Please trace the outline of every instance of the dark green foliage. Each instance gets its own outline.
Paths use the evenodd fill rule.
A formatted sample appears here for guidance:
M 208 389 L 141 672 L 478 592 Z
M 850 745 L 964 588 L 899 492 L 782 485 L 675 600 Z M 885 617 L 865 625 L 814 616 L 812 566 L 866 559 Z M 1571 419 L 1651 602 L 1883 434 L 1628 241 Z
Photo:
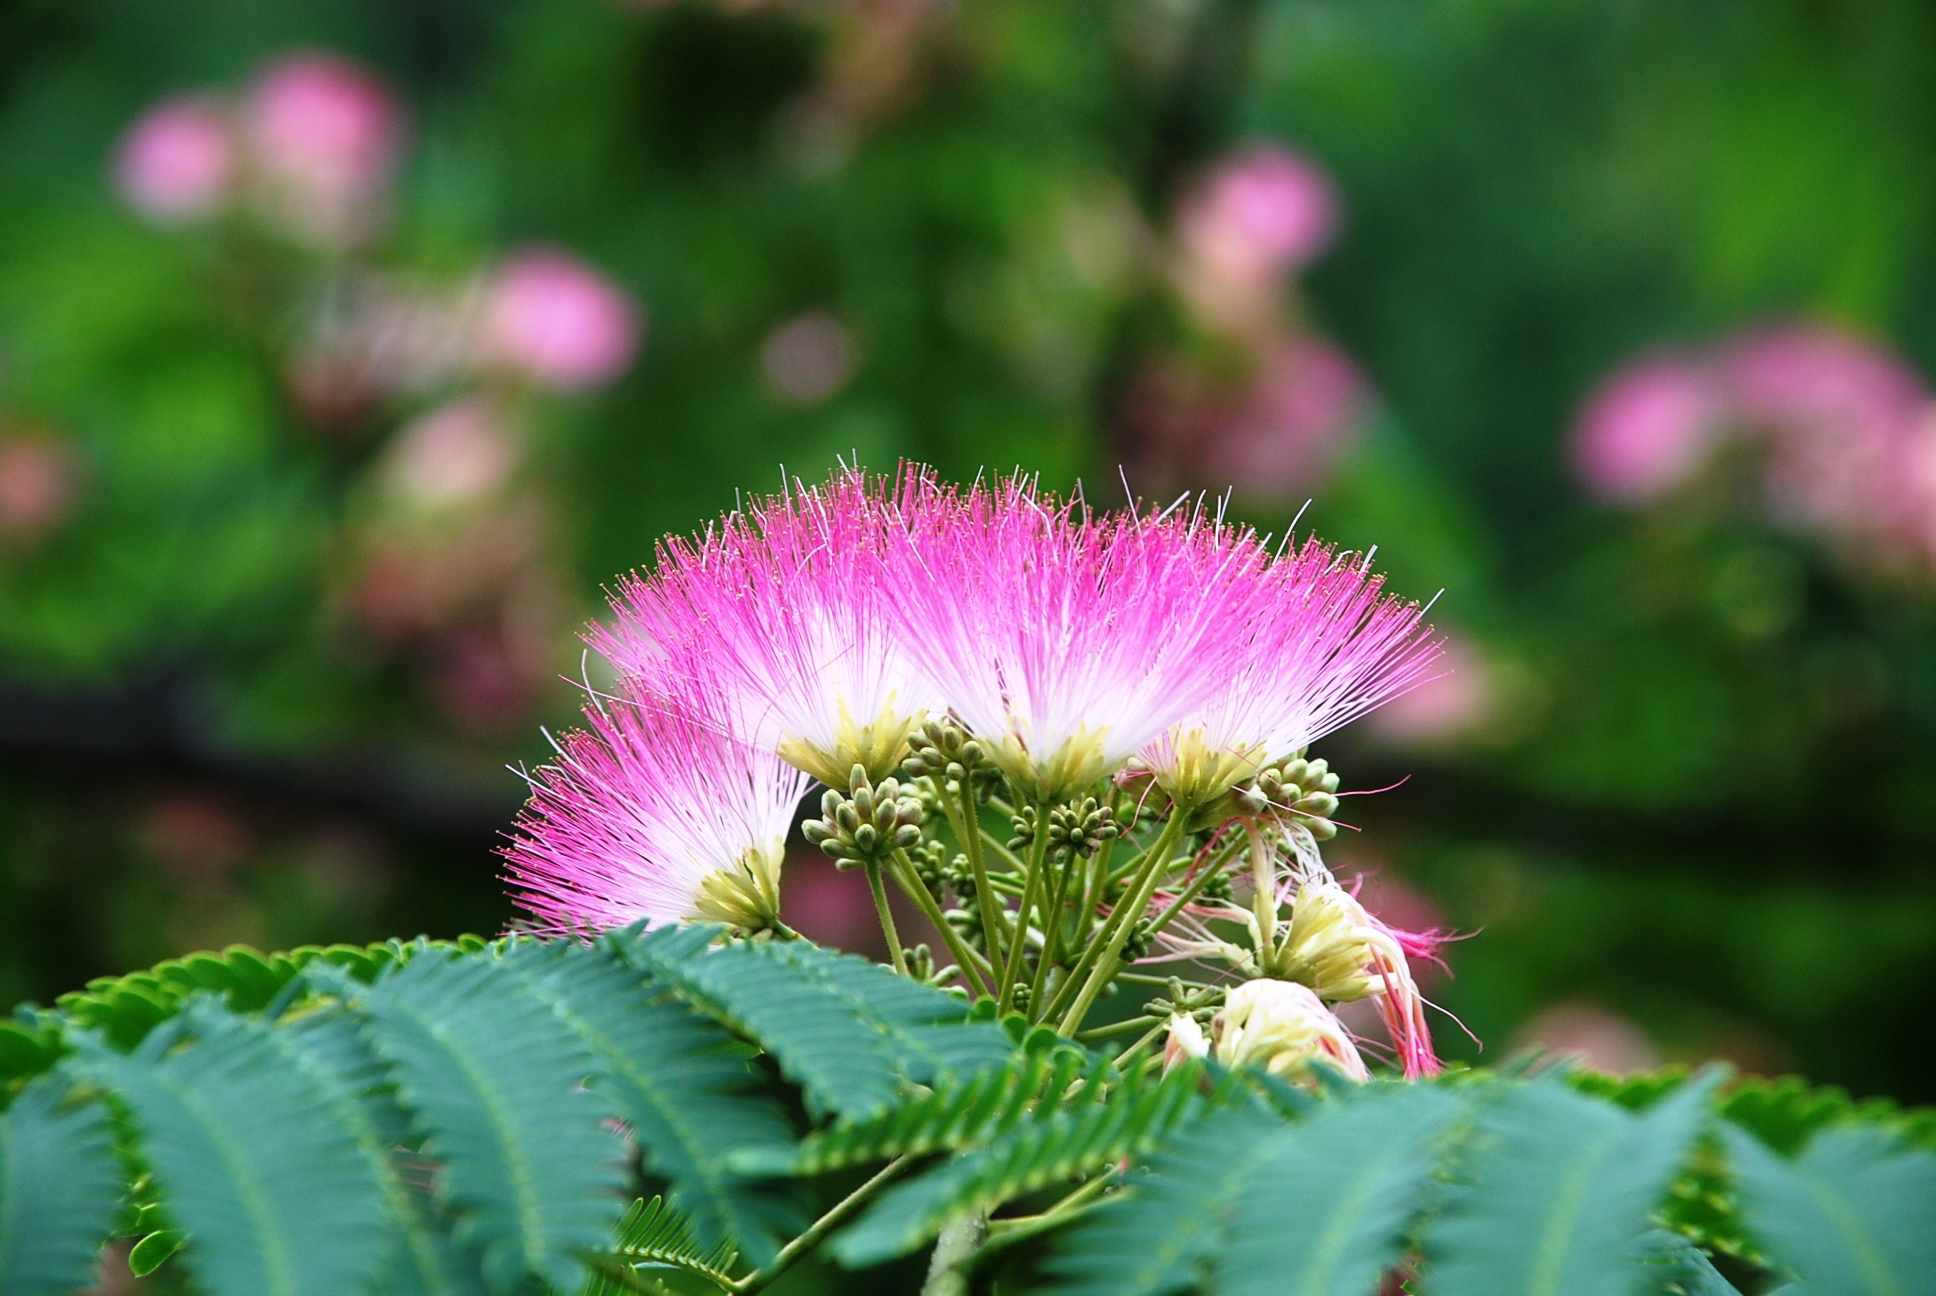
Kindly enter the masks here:
M 1450 1091 L 1403 1084 L 1381 1087 L 1332 1105 L 1277 1135 L 1250 1185 L 1238 1194 L 1221 1265 L 1220 1291 L 1256 1296 L 1279 1292 L 1303 1296 L 1354 1296 L 1374 1289 L 1379 1275 L 1403 1256 L 1409 1227 L 1422 1204 L 1440 1137 L 1464 1106 Z
M 1818 1133 L 1798 1159 L 1787 1163 L 1746 1131 L 1730 1127 L 1725 1133 L 1752 1230 L 1781 1269 L 1794 1278 L 1795 1296 L 1903 1296 L 1936 1291 L 1936 1158 L 1908 1149 L 1881 1130 L 1838 1126 Z
M 689 935 L 648 933 L 619 946 L 635 964 L 668 986 L 673 986 L 744 1034 L 759 1040 L 788 1076 L 802 1086 L 811 1111 L 860 1118 L 879 1113 L 905 1093 L 908 1082 L 926 1083 L 948 1075 L 964 1076 L 998 1063 L 1012 1051 L 1010 1041 L 995 1025 L 964 1024 L 968 1006 L 956 997 L 895 976 L 883 966 L 801 942 L 744 943 L 694 956 Z
M 889 1189 L 858 1223 L 839 1236 L 832 1250 L 850 1268 L 872 1264 L 910 1251 L 935 1235 L 950 1217 L 994 1206 L 1044 1186 L 1099 1171 L 1128 1156 L 1149 1150 L 1162 1135 L 1200 1110 L 1201 1068 L 1190 1064 L 1155 1082 L 1130 1080 L 1106 1091 L 1099 1083 L 1086 1086 L 1085 1101 L 1054 1105 L 992 1138 L 989 1144 L 960 1155 L 921 1177 Z
M 1230 1215 L 1241 1194 L 1250 1190 L 1256 1167 L 1274 1149 L 1274 1137 L 1283 1132 L 1277 1117 L 1246 1105 L 1215 1112 L 1163 1146 L 1117 1195 L 1064 1235 L 1049 1267 L 1062 1282 L 1054 1288 L 1058 1296 L 1161 1296 L 1196 1286 L 1208 1267 L 1208 1259 L 1228 1242 Z
M 386 1207 L 379 1178 L 337 1095 L 282 1032 L 200 1000 L 126 1056 L 87 1035 L 77 1036 L 79 1073 L 113 1090 L 140 1133 L 141 1156 L 152 1167 L 172 1222 L 189 1235 L 184 1257 L 207 1296 L 325 1296 L 363 1288 L 379 1275 L 386 1232 Z
M 106 1113 L 98 1103 L 79 1101 L 65 1077 L 44 1077 L 29 1084 L 0 1117 L 0 1291 L 12 1296 L 57 1296 L 87 1285 L 121 1191 L 121 1171 L 115 1162 Z
M 1684 1086 L 1638 1117 L 1586 1097 L 1548 1077 L 1508 1089 L 1484 1106 L 1470 1157 L 1460 1168 L 1466 1184 L 1424 1239 L 1436 1291 L 1448 1296 L 1507 1296 L 1510 1292 L 1536 1296 L 1625 1296 L 1653 1207 L 1663 1198 L 1706 1114 L 1708 1097 L 1719 1077 Z
M 891 1164 L 893 1182 L 827 1234 L 832 1257 L 857 1268 L 910 1252 L 962 1217 L 993 1216 L 989 1248 L 956 1272 L 1065 1296 L 1357 1292 L 1413 1265 L 1429 1292 L 1731 1296 L 1707 1257 L 1724 1253 L 1763 1290 L 1774 1271 L 1792 1271 L 1798 1290 L 1914 1296 L 1936 1271 L 1936 1159 L 1917 1145 L 1926 1117 L 1783 1083 L 1744 1082 L 1719 1095 L 1714 1078 L 1448 1075 L 1442 1082 L 1298 1085 L 1210 1064 L 1125 1072 L 1067 1041 L 972 1020 L 958 999 L 798 942 L 715 946 L 715 930 L 676 929 L 583 943 L 521 940 L 197 960 L 99 985 L 64 1010 L 20 1016 L 8 1035 L 17 1092 L 0 1118 L 0 1269 L 6 1293 L 69 1291 L 85 1274 L 119 1200 L 135 1270 L 183 1263 L 205 1296 L 323 1292 L 434 1296 L 583 1291 L 589 1296 L 727 1285 L 805 1225 L 790 1198 L 802 1179 Z M 672 1186 L 622 1214 L 625 1146 L 614 1117 L 630 1130 L 646 1177 Z M 236 980 L 188 992 L 181 977 L 215 964 Z M 1763 1131 L 1803 1145 L 1797 1159 L 1769 1149 Z M 58 1074 L 19 1082 L 63 1055 Z M 818 1128 L 795 1130 L 802 1103 Z
M 647 988 L 636 971 L 614 958 L 607 948 L 560 942 L 520 944 L 508 958 L 593 1053 L 599 1089 L 610 1099 L 645 1153 L 647 1170 L 671 1182 L 673 1204 L 689 1218 L 695 1235 L 709 1247 L 733 1238 L 759 1264 L 770 1258 L 777 1242 L 806 1224 L 794 1195 L 747 1179 L 730 1168 L 737 1153 L 785 1166 L 793 1157 L 793 1132 L 773 1095 L 758 1091 L 756 1078 L 724 1028 L 680 1002 Z
M 578 1253 L 602 1246 L 620 1215 L 619 1144 L 601 1122 L 613 1112 L 607 1099 L 581 1085 L 596 1070 L 591 1053 L 546 1001 L 531 992 L 525 979 L 499 958 L 428 955 L 380 979 L 360 999 L 376 1049 L 394 1065 L 398 1091 L 416 1113 L 416 1128 L 443 1165 L 438 1192 L 464 1221 L 459 1235 L 482 1249 L 486 1279 L 493 1292 L 512 1292 L 533 1272 L 560 1288 L 578 1285 Z
M 621 1275 L 607 1276 L 614 1267 L 622 1271 L 656 1268 L 678 1269 L 700 1275 L 721 1286 L 728 1282 L 737 1254 L 731 1243 L 723 1241 L 706 1250 L 694 1237 L 690 1221 L 665 1206 L 660 1197 L 636 1201 L 622 1220 L 612 1252 L 596 1257 L 593 1264 L 600 1272 L 585 1289 L 585 1296 L 615 1296 L 625 1290 Z

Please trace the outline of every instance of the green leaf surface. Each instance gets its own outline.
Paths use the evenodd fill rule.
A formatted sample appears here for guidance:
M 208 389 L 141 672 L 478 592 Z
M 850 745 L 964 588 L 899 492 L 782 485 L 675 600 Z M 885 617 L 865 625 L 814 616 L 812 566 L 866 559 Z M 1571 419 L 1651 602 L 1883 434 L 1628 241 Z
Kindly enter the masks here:
M 287 1037 L 256 1020 L 238 1017 L 206 999 L 189 1003 L 179 1018 L 149 1035 L 134 1055 L 123 1055 L 93 1036 L 73 1036 L 80 1050 L 74 1064 L 85 1076 L 113 1090 L 141 1133 L 141 1154 L 154 1171 L 170 1220 L 190 1236 L 183 1258 L 207 1296 L 335 1296 L 364 1289 L 381 1272 L 386 1234 L 382 1188 L 334 1093 L 304 1064 Z
M 1689 1082 L 1639 1116 L 1578 1093 L 1561 1078 L 1546 1077 L 1508 1088 L 1482 1111 L 1477 1143 L 1465 1172 L 1469 1181 L 1424 1239 L 1434 1296 L 1627 1296 L 1636 1282 L 1650 1215 L 1691 1150 L 1718 1075 Z
M 771 1259 L 780 1242 L 806 1226 L 798 1194 L 787 1187 L 748 1180 L 730 1168 L 735 1152 L 782 1164 L 792 1162 L 793 1132 L 775 1097 L 765 1092 L 724 1028 L 679 1001 L 645 987 L 638 972 L 605 949 L 566 941 L 516 944 L 506 958 L 590 1049 L 597 1068 L 595 1085 L 609 1097 L 646 1154 L 647 1169 L 672 1184 L 672 1204 L 688 1218 L 699 1242 L 708 1248 L 730 1238 L 759 1265 Z
M 771 1053 L 787 1076 L 803 1086 L 810 1112 L 862 1119 L 885 1110 L 904 1094 L 909 1082 L 930 1083 L 947 1076 L 963 1077 L 1003 1062 L 1014 1046 L 995 1025 L 967 1021 L 967 1006 L 952 995 L 896 976 L 883 966 L 799 941 L 735 944 L 712 950 L 694 947 L 689 929 L 673 928 L 616 938 L 615 944 L 631 962 L 663 984 L 678 990 Z
M 1445 1131 L 1466 1108 L 1455 1094 L 1425 1085 L 1393 1083 L 1338 1101 L 1277 1135 L 1246 1190 L 1238 1196 L 1219 1272 L 1218 1290 L 1231 1296 L 1360 1296 L 1375 1289 L 1380 1275 L 1398 1261 L 1405 1249 L 1407 1231 L 1417 1213 Z
M 66 1077 L 45 1075 L 29 1083 L 0 1117 L 0 1291 L 10 1296 L 63 1296 L 89 1285 L 101 1245 L 122 1194 L 122 1174 L 113 1154 L 112 1137 L 105 1111 L 98 1102 L 77 1102 Z
M 384 1296 L 480 1296 L 485 1290 L 478 1256 L 474 1249 L 457 1244 L 451 1221 L 429 1194 L 428 1183 L 433 1167 L 409 1149 L 415 1140 L 410 1115 L 396 1100 L 387 1065 L 375 1055 L 356 1015 L 338 1005 L 306 1013 L 282 1028 L 306 1065 L 327 1079 L 384 1192 L 388 1239 L 383 1282 Z
M 1643 1236 L 1643 1291 L 1649 1296 L 1740 1296 L 1739 1292 L 1716 1270 L 1706 1254 L 1685 1237 L 1664 1229 L 1656 1229 Z
M 377 1052 L 393 1064 L 399 1094 L 414 1114 L 427 1151 L 440 1162 L 439 1196 L 462 1220 L 459 1237 L 482 1249 L 486 1281 L 494 1293 L 513 1293 L 535 1274 L 559 1289 L 574 1289 L 583 1278 L 579 1254 L 605 1247 L 621 1213 L 621 1143 L 603 1124 L 611 1104 L 583 1084 L 597 1070 L 588 1048 L 516 970 L 495 957 L 423 954 L 378 980 L 360 999 Z
M 1161 1080 L 1129 1082 L 1113 1088 L 1102 1098 L 1054 1108 L 1001 1134 L 983 1147 L 959 1155 L 885 1192 L 858 1222 L 836 1236 L 833 1255 L 850 1269 L 873 1264 L 909 1252 L 936 1235 L 950 1217 L 991 1208 L 1026 1192 L 1108 1168 L 1130 1155 L 1149 1151 L 1162 1136 L 1199 1113 L 1205 1101 L 1197 1093 L 1203 1074 L 1198 1066 L 1183 1066 Z
M 1936 1156 L 1909 1148 L 1883 1132 L 1854 1126 L 1835 1126 L 1819 1132 L 1796 1161 L 1786 1162 L 1749 1133 L 1728 1124 L 1722 1127 L 1750 1228 L 1768 1253 L 1793 1277 L 1796 1296 L 1925 1296 L 1936 1291 Z
M 1162 1296 L 1196 1287 L 1205 1276 L 1209 1257 L 1224 1246 L 1231 1214 L 1241 1194 L 1250 1190 L 1257 1164 L 1271 1154 L 1284 1131 L 1282 1120 L 1251 1105 L 1215 1112 L 1166 1141 L 1146 1168 L 1133 1176 L 1125 1190 L 1106 1201 L 1060 1236 L 1046 1267 L 1060 1281 L 1051 1290 L 1058 1296 Z

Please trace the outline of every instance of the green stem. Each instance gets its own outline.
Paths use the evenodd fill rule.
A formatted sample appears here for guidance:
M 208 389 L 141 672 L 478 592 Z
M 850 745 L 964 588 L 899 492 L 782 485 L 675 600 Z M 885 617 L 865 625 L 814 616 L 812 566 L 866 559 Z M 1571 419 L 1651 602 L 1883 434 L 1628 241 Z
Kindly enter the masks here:
M 876 860 L 867 860 L 864 866 L 879 918 L 890 949 L 892 965 L 896 973 L 906 977 L 909 973 L 882 879 L 880 862 Z
M 1032 846 L 1017 916 L 1017 925 L 1002 976 L 1001 996 L 998 1005 L 998 1013 L 1005 1014 L 1013 1005 L 1015 990 L 1020 981 L 1030 916 L 1048 846 L 1046 822 L 1037 824 L 1037 830 Z
M 1084 1043 L 1113 1036 L 1148 1027 L 1166 1020 L 1146 1015 L 1143 1015 L 1112 1024 L 1079 1032 L 1075 1038 Z
M 1154 1026 L 1127 1049 L 1120 1054 L 1115 1061 L 1114 1065 L 1119 1068 L 1166 1030 L 1168 1023 L 1167 1019 Z
M 979 814 L 968 780 L 955 782 L 958 797 L 948 797 L 944 788 L 942 800 L 952 826 L 968 858 L 977 890 L 978 909 L 991 962 L 1002 959 L 1001 928 L 982 850 Z
M 917 1157 L 905 1155 L 891 1162 L 825 1213 L 805 1231 L 783 1246 L 773 1260 L 757 1271 L 732 1283 L 728 1290 L 738 1296 L 749 1296 L 769 1285 L 787 1271 L 803 1255 L 814 1247 L 832 1230 L 846 1221 L 877 1191 L 914 1163 Z
M 952 1219 L 942 1230 L 931 1258 L 928 1276 L 921 1290 L 921 1296 L 968 1296 L 970 1288 L 967 1267 L 981 1249 L 988 1230 L 986 1213 L 976 1212 Z
M 1064 864 L 1057 877 L 1053 899 L 1046 907 L 1043 917 L 1044 946 L 1032 981 L 1030 997 L 1031 1020 L 1042 1020 L 1034 1014 L 1042 1013 L 1045 1005 L 1045 988 L 1050 967 L 1056 960 L 1061 942 L 1064 906 L 1070 879 L 1080 865 L 1073 854 Z
M 1000 858 L 1017 877 L 1022 876 L 1026 871 L 1026 864 L 985 828 L 978 831 L 978 838 L 988 850 Z
M 1221 872 L 1224 864 L 1235 851 L 1230 851 L 1209 862 L 1201 869 L 1198 875 L 1154 921 L 1152 931 L 1159 932 L 1215 877 Z
M 1145 854 L 1143 867 L 1112 918 L 1107 942 L 1097 957 L 1079 994 L 1058 1028 L 1060 1033 L 1068 1035 L 1078 1028 L 1098 995 L 1116 971 L 1116 961 L 1137 919 L 1145 910 L 1166 868 L 1169 854 L 1182 835 L 1189 810 L 1181 805 L 1175 805 L 1156 842 Z M 1094 944 L 1085 955 L 1086 961 L 1098 953 Z M 1072 984 L 1080 973 L 1080 969 L 1072 975 Z
M 982 964 L 974 952 L 966 946 L 942 913 L 937 902 L 919 875 L 906 851 L 897 847 L 893 857 L 897 865 L 896 880 L 921 910 L 947 945 L 971 990 L 978 997 L 990 996 L 991 992 L 979 974 Z
M 1007 1218 L 989 1222 L 989 1238 L 1015 1239 L 1019 1236 L 1028 1236 L 1046 1226 L 1061 1222 L 1063 1218 L 1085 1206 L 1108 1187 L 1115 1175 L 1112 1169 L 1099 1174 L 1040 1214 Z

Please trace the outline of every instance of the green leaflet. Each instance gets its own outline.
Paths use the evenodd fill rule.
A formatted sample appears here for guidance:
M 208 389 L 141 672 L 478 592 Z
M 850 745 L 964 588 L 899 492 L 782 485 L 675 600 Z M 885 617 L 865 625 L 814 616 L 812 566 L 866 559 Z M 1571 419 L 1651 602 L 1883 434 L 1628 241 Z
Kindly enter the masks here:
M 428 1194 L 430 1165 L 407 1149 L 414 1140 L 409 1114 L 397 1103 L 387 1067 L 373 1052 L 356 1016 L 340 1006 L 329 1006 L 303 1014 L 281 1028 L 306 1065 L 327 1078 L 383 1189 L 389 1233 L 384 1266 L 384 1296 L 479 1296 L 485 1290 L 476 1250 L 458 1245 L 452 1235 L 451 1222 Z
M 709 1248 L 730 1237 L 759 1265 L 771 1259 L 779 1242 L 807 1225 L 797 1193 L 779 1186 L 748 1181 L 730 1168 L 736 1151 L 784 1164 L 793 1158 L 793 1133 L 778 1103 L 760 1088 L 745 1060 L 729 1051 L 734 1041 L 724 1029 L 681 1002 L 654 993 L 641 983 L 640 975 L 605 948 L 562 942 L 518 941 L 505 958 L 577 1034 L 594 1056 L 600 1090 L 607 1094 L 647 1155 L 647 1169 L 671 1182 L 674 1205 L 687 1216 L 698 1239 Z
M 531 1273 L 564 1290 L 583 1281 L 579 1254 L 605 1247 L 619 1216 L 623 1181 L 619 1141 L 602 1125 L 609 1103 L 581 1085 L 597 1068 L 583 1043 L 516 971 L 497 958 L 424 954 L 381 978 L 359 998 L 377 1052 L 393 1064 L 397 1088 L 441 1169 L 439 1195 L 462 1219 L 458 1237 L 482 1249 L 486 1282 L 494 1293 L 516 1292 Z
M 992 1207 L 1037 1188 L 1109 1167 L 1124 1157 L 1148 1150 L 1160 1137 L 1194 1115 L 1204 1104 L 1197 1091 L 1202 1078 L 1202 1068 L 1189 1064 L 1154 1082 L 1126 1082 L 1109 1091 L 1105 1097 L 1053 1108 L 1002 1133 L 985 1146 L 962 1154 L 886 1191 L 858 1222 L 835 1237 L 834 1256 L 849 1268 L 866 1266 L 906 1253 L 935 1236 L 950 1217 Z
M 1380 1275 L 1400 1259 L 1446 1129 L 1466 1108 L 1459 1098 L 1446 1090 L 1412 1084 L 1378 1085 L 1332 1104 L 1278 1134 L 1236 1203 L 1219 1269 L 1218 1291 L 1235 1296 L 1357 1296 L 1375 1289 Z
M 611 1253 L 593 1260 L 600 1273 L 588 1283 L 583 1296 L 620 1296 L 626 1289 L 603 1271 L 609 1268 L 635 1272 L 641 1268 L 672 1268 L 696 1274 L 723 1288 L 731 1279 L 731 1271 L 738 1253 L 724 1241 L 709 1249 L 701 1246 L 692 1233 L 689 1220 L 665 1206 L 660 1197 L 635 1201 L 620 1224 L 617 1241 Z
M 733 1160 L 751 1170 L 808 1176 L 863 1163 L 982 1144 L 1061 1100 L 1086 1064 L 1084 1056 L 1071 1048 L 1048 1054 L 1031 1054 L 1014 1058 L 1003 1065 L 921 1095 L 884 1114 L 859 1122 L 841 1122 L 815 1133 L 777 1159 L 737 1154 Z
M 1643 1236 L 1645 1293 L 1649 1296 L 1740 1296 L 1736 1289 L 1717 1272 L 1705 1254 L 1685 1237 L 1664 1229 L 1656 1229 Z
M 71 1065 L 88 1078 L 114 1091 L 141 1133 L 141 1151 L 159 1182 L 169 1218 L 190 1237 L 183 1257 L 207 1296 L 335 1296 L 364 1289 L 380 1272 L 387 1233 L 381 1184 L 329 1087 L 299 1057 L 283 1034 L 204 1000 L 190 1003 L 176 1020 L 151 1033 L 134 1055 L 123 1055 L 91 1035 L 70 1035 L 81 1051 Z
M 1216 1111 L 1167 1140 L 1145 1169 L 1134 1174 L 1124 1191 L 1109 1199 L 1059 1236 L 1047 1270 L 1062 1281 L 1052 1289 L 1059 1296 L 1163 1296 L 1198 1286 L 1207 1271 L 1209 1257 L 1222 1249 L 1228 1234 L 1229 1216 L 1241 1194 L 1251 1190 L 1253 1172 L 1284 1132 L 1281 1120 L 1253 1105 Z
M 0 1291 L 10 1296 L 63 1296 L 89 1284 L 100 1247 L 122 1192 L 122 1175 L 114 1157 L 107 1115 L 98 1102 L 77 1103 L 65 1077 L 45 1076 L 30 1083 L 0 1117 Z
M 1922 1296 L 1936 1291 L 1936 1156 L 1907 1148 L 1881 1132 L 1848 1126 L 1831 1127 L 1817 1134 L 1797 1161 L 1785 1162 L 1755 1137 L 1731 1125 L 1722 1126 L 1752 1231 L 1772 1257 L 1793 1276 L 1796 1296 Z
M 692 928 L 670 928 L 614 938 L 614 948 L 662 984 L 673 987 L 771 1053 L 785 1074 L 803 1087 L 810 1113 L 862 1118 L 884 1111 L 902 1096 L 910 1082 L 929 1083 L 945 1076 L 965 1076 L 1005 1060 L 1014 1046 L 996 1025 L 967 1021 L 967 1006 L 955 997 L 894 975 L 888 968 L 801 941 L 740 943 L 713 950 L 694 947 Z
M 1544 1078 L 1509 1088 L 1481 1113 L 1477 1141 L 1464 1173 L 1470 1184 L 1454 1196 L 1442 1218 L 1428 1232 L 1424 1241 L 1434 1296 L 1627 1296 L 1634 1284 L 1649 1216 L 1690 1150 L 1719 1077 L 1711 1074 L 1691 1081 L 1639 1117 L 1576 1092 L 1562 1079 Z

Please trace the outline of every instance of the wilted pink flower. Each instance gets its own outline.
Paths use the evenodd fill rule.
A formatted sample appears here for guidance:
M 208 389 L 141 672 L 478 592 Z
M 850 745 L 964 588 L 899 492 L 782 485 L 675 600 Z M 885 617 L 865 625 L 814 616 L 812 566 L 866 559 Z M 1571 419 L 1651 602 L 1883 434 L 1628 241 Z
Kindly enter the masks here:
M 1227 416 L 1208 421 L 1200 436 L 1198 473 L 1209 483 L 1228 485 L 1247 498 L 1288 499 L 1321 484 L 1370 413 L 1370 389 L 1355 363 L 1338 346 L 1314 334 L 1300 334 L 1270 344 L 1250 391 Z
M 887 776 L 902 762 L 910 730 L 943 704 L 903 649 L 890 608 L 900 594 L 890 587 L 884 557 L 902 521 L 898 503 L 860 472 L 841 471 L 824 486 L 753 501 L 693 543 L 672 539 L 660 544 L 654 573 L 625 579 L 614 602 L 615 626 L 594 631 L 593 643 L 622 673 L 646 679 L 701 678 L 711 682 L 740 737 L 781 756 L 834 788 L 846 788 L 852 766 L 860 763 L 873 781 Z M 908 489 L 925 489 L 917 476 Z
M 209 213 L 227 197 L 236 177 L 236 149 L 228 120 L 219 105 L 197 94 L 166 98 L 138 119 L 126 132 L 116 150 L 113 170 L 116 185 L 125 200 L 141 214 L 160 221 L 184 220 Z
M 491 406 L 479 397 L 454 401 L 415 420 L 399 433 L 386 452 L 384 476 L 394 491 L 419 507 L 434 508 L 475 501 L 490 495 L 503 485 L 518 461 L 518 447 Z
M 1301 153 L 1273 144 L 1258 142 L 1218 163 L 1185 202 L 1178 216 L 1178 229 L 1189 250 L 1207 262 L 1234 275 L 1276 275 L 1309 263 L 1330 246 L 1338 223 L 1338 199 L 1333 183 L 1320 165 Z
M 1678 354 L 1658 354 L 1644 358 L 1613 375 L 1591 395 L 1575 423 L 1570 443 L 1575 473 L 1587 490 L 1600 499 L 1629 504 L 1646 502 L 1668 492 L 1692 475 L 1705 461 L 1720 436 L 1728 411 L 1714 377 L 1705 365 Z
M 629 367 L 641 341 L 642 320 L 631 300 L 617 287 L 573 256 L 558 250 L 540 247 L 519 252 L 501 266 L 487 289 L 483 320 L 484 349 L 491 360 L 542 383 L 565 389 L 592 388 L 611 382 Z
M 30 537 L 51 530 L 65 518 L 79 489 L 79 472 L 70 448 L 53 436 L 37 433 L 0 434 L 0 537 Z
M 1492 674 L 1474 645 L 1463 638 L 1448 636 L 1442 641 L 1439 669 L 1435 676 L 1393 699 L 1368 722 L 1377 734 L 1394 743 L 1423 745 L 1437 743 L 1468 733 L 1488 716 L 1495 702 Z
M 897 596 L 892 605 L 938 689 L 1012 779 L 1051 800 L 1119 768 L 1133 755 L 1229 687 L 1269 582 L 1268 556 L 1257 537 L 1185 509 L 1162 516 L 1093 516 L 1082 503 L 1039 495 L 1032 480 L 1016 478 L 937 496 L 931 512 L 911 529 L 908 554 L 894 564 Z
M 844 385 L 852 372 L 852 350 L 848 332 L 831 313 L 816 310 L 794 317 L 775 328 L 761 344 L 761 363 L 768 381 L 779 395 L 799 404 L 814 404 L 828 397 Z
M 773 925 L 779 911 L 779 874 L 793 813 L 809 780 L 773 756 L 732 738 L 703 703 L 629 688 L 586 709 L 587 729 L 565 735 L 556 763 L 540 768 L 531 778 L 533 796 L 521 816 L 513 843 L 504 851 L 517 900 L 549 931 L 611 928 L 644 919 L 659 923 L 703 919 L 753 930 Z
M 271 211 L 301 233 L 330 245 L 350 245 L 368 236 L 381 220 L 381 207 L 399 159 L 403 134 L 402 111 L 385 86 L 365 70 L 329 54 L 309 53 L 280 58 L 262 71 L 243 104 L 243 119 L 252 162 Z

